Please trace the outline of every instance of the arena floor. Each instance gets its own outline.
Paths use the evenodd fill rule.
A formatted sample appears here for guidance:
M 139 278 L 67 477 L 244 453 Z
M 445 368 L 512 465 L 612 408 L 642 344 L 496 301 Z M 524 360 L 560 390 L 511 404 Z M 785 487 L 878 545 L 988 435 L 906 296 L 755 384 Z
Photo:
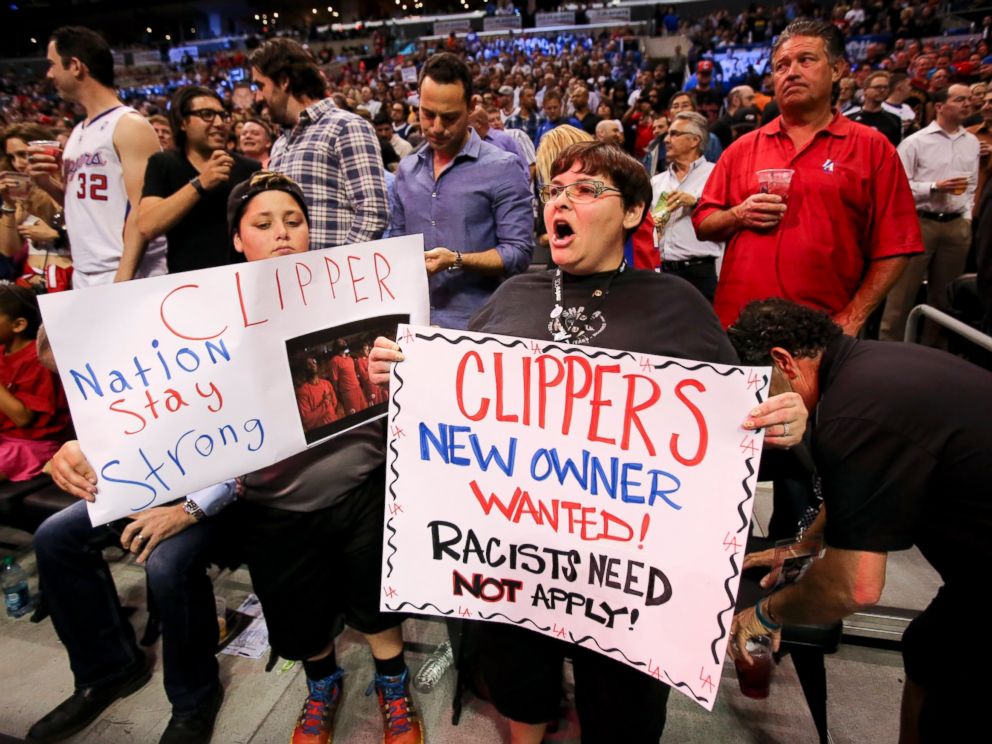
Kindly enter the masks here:
M 711 714 L 679 694 L 672 694 L 664 743 L 816 744 L 815 730 L 790 658 L 786 657 L 774 673 L 771 697 L 761 702 L 740 695 L 732 662 L 726 662 L 716 706 Z M 844 643 L 838 653 L 827 658 L 830 736 L 835 744 L 896 741 L 903 672 L 899 652 Z M 49 621 L 34 625 L 25 618 L 14 621 L 0 618 L 0 742 L 18 742 L 34 721 L 71 693 L 72 681 L 66 657 Z M 288 739 L 303 700 L 305 685 L 301 665 L 265 673 L 265 662 L 220 655 L 221 674 L 227 693 L 212 740 L 220 744 L 284 744 Z M 136 694 L 111 706 L 94 724 L 71 741 L 89 744 L 155 744 L 169 718 L 170 708 L 162 687 L 159 645 L 150 648 L 156 663 L 152 681 Z M 452 726 L 450 704 L 455 677 L 450 672 L 430 694 L 413 693 L 424 718 L 427 744 L 494 744 L 508 741 L 508 728 L 489 703 L 468 697 L 460 726 Z M 339 645 L 339 657 L 346 673 L 343 703 L 336 720 L 335 744 L 370 744 L 381 741 L 381 722 L 374 698 L 363 694 L 372 676 L 371 657 L 360 636 L 347 630 Z M 888 583 L 882 604 L 921 610 L 936 590 L 936 578 L 919 555 L 911 552 L 891 557 Z M 414 672 L 445 633 L 441 622 L 420 618 L 405 625 L 410 667 Z M 144 571 L 127 560 L 115 562 L 112 570 L 125 603 L 141 607 L 131 618 L 139 630 L 144 627 Z M 34 562 L 28 534 L 0 527 L 0 555 L 17 554 L 25 569 L 34 574 Z M 235 608 L 251 592 L 246 570 L 221 574 L 215 582 L 216 592 Z M 569 715 L 548 742 L 577 744 L 579 740 L 573 713 Z M 759 525 L 769 498 L 765 492 L 757 510 Z

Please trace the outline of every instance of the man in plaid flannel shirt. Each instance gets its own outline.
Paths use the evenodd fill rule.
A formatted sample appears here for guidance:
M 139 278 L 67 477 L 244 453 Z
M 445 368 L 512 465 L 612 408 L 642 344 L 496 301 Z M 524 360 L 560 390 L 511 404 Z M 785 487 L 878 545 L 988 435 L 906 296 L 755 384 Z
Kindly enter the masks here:
M 388 201 L 383 164 L 374 128 L 360 116 L 336 107 L 331 98 L 325 98 L 325 81 L 311 54 L 292 39 L 278 38 L 265 41 L 251 55 L 252 77 L 258 87 L 257 98 L 267 104 L 272 119 L 286 129 L 272 148 L 269 169 L 290 177 L 302 187 L 311 216 L 310 236 L 312 248 L 324 248 L 379 239 L 388 223 Z

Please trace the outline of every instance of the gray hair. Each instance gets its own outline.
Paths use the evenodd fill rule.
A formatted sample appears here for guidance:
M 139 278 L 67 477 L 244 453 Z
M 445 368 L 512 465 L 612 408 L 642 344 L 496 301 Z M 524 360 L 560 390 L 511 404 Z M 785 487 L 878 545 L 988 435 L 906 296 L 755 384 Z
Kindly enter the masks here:
M 823 39 L 830 65 L 845 57 L 845 41 L 842 33 L 833 24 L 823 20 L 801 18 L 790 23 L 774 41 L 770 55 L 773 63 L 777 53 L 785 42 L 797 37 L 811 37 Z
M 704 152 L 708 144 L 709 134 L 708 126 L 706 117 L 696 112 L 679 112 L 672 120 L 672 124 L 679 121 L 683 121 L 687 123 L 687 129 L 694 135 L 698 137 L 699 141 L 697 149 L 701 155 Z

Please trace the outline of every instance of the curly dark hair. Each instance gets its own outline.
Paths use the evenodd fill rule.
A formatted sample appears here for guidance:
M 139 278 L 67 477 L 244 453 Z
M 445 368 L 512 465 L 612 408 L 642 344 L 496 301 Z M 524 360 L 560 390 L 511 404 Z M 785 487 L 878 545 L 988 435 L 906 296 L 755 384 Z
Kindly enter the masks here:
M 826 313 L 779 298 L 752 301 L 743 310 L 735 323 L 728 328 L 728 335 L 743 364 L 760 365 L 771 365 L 771 348 L 778 347 L 786 349 L 796 358 L 812 358 L 824 349 L 833 339 L 842 334 L 842 330 Z

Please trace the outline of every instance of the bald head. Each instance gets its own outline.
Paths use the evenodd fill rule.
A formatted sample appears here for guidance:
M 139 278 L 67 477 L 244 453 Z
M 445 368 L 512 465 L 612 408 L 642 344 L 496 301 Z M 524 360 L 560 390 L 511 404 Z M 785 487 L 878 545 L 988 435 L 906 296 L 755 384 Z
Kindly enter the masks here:
M 619 120 L 611 119 L 601 121 L 596 125 L 595 135 L 596 139 L 603 142 L 622 145 L 624 140 L 624 135 L 622 125 Z
M 481 138 L 485 138 L 488 133 L 490 127 L 489 116 L 483 107 L 477 106 L 469 115 L 469 125 L 473 127 Z
M 732 114 L 742 108 L 747 108 L 754 105 L 755 95 L 755 91 L 751 86 L 745 85 L 734 87 L 729 93 L 727 98 L 728 104 L 728 113 Z

